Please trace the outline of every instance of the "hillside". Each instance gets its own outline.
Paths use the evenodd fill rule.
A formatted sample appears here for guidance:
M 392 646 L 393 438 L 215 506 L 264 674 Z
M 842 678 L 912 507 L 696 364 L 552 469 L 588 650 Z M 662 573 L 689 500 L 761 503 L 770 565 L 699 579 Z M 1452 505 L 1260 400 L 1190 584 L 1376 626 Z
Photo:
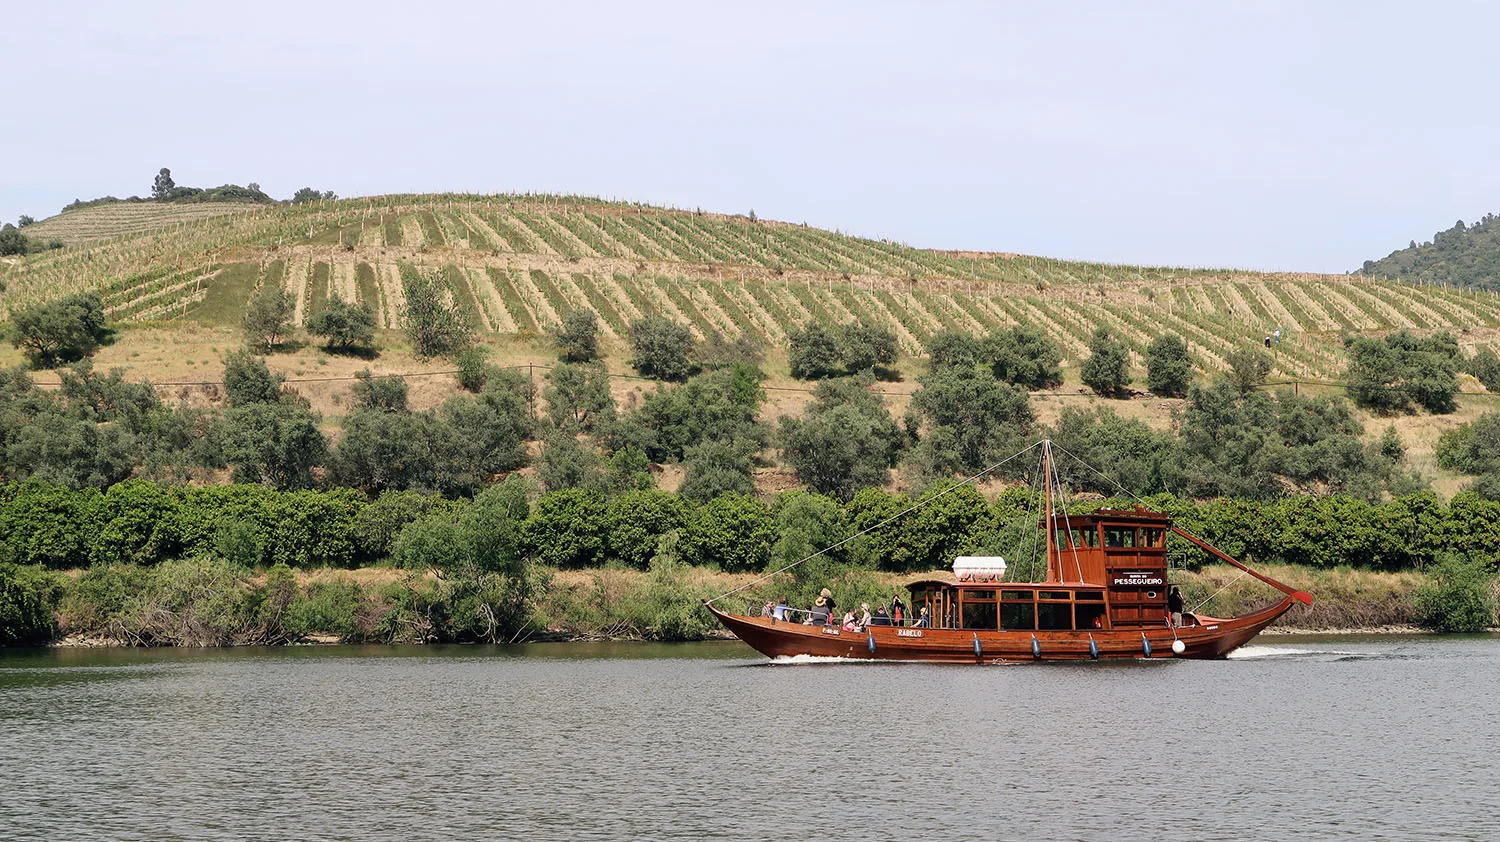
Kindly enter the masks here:
M 28 226 L 22 233 L 41 240 L 59 239 L 69 246 L 165 228 L 212 217 L 254 210 L 258 206 L 242 202 L 169 203 L 146 202 L 115 202 L 67 211 Z
M 1454 331 L 1467 351 L 1500 345 L 1500 300 L 1490 294 L 1349 276 L 1118 266 L 989 253 L 931 251 L 799 225 L 574 197 L 433 195 L 364 198 L 294 206 L 231 206 L 238 213 L 191 220 L 157 217 L 171 226 L 129 233 L 147 218 L 127 218 L 132 206 L 92 208 L 38 223 L 36 229 L 68 223 L 108 238 L 16 261 L 0 274 L 8 288 L 0 311 L 72 290 L 97 287 L 118 320 L 185 320 L 209 326 L 237 324 L 244 303 L 259 284 L 279 283 L 296 295 L 298 323 L 303 323 L 333 295 L 374 303 L 382 326 L 394 327 L 402 301 L 401 272 L 438 269 L 484 331 L 499 335 L 534 335 L 574 306 L 597 310 L 606 337 L 623 336 L 630 320 L 655 311 L 691 323 L 697 331 L 748 332 L 776 347 L 789 331 L 811 319 L 843 323 L 857 317 L 891 322 L 906 353 L 917 354 L 931 335 L 947 328 L 983 333 L 997 326 L 1028 322 L 1047 331 L 1076 365 L 1095 326 L 1108 325 L 1132 346 L 1139 366 L 1146 345 L 1160 332 L 1177 332 L 1188 341 L 1203 372 L 1221 370 L 1225 354 L 1281 329 L 1275 376 L 1332 380 L 1344 369 L 1342 334 L 1403 329 Z M 219 205 L 167 205 L 143 209 L 194 214 Z
M 1468 227 L 1460 220 L 1450 230 L 1437 232 L 1432 241 L 1423 243 L 1412 242 L 1407 248 L 1396 251 L 1379 260 L 1365 262 L 1359 272 L 1365 276 L 1421 283 L 1441 283 L 1460 287 L 1485 290 L 1500 290 L 1500 219 L 1490 214 Z

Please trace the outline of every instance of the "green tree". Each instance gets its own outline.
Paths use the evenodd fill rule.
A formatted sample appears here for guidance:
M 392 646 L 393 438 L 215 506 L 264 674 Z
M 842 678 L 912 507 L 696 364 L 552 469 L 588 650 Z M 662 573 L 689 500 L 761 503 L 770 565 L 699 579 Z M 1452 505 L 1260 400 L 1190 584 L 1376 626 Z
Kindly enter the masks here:
M 1229 368 L 1224 375 L 1230 385 L 1241 395 L 1247 395 L 1263 385 L 1272 368 L 1272 361 L 1269 355 L 1256 348 L 1238 348 L 1224 356 Z
M 1089 343 L 1090 357 L 1082 364 L 1081 381 L 1102 397 L 1119 397 L 1124 395 L 1130 383 L 1129 360 L 1129 347 L 1115 336 L 1106 326 L 1096 329 Z
M 90 291 L 67 296 L 45 303 L 13 311 L 9 328 L 10 340 L 14 347 L 23 349 L 33 367 L 48 367 L 85 358 L 113 337 L 99 293 Z
M 768 430 L 756 419 L 765 395 L 760 383 L 765 376 L 757 367 L 737 364 L 727 369 L 697 375 L 678 387 L 662 388 L 646 396 L 640 407 L 612 427 L 608 435 L 613 450 L 634 446 L 658 463 L 682 459 L 688 447 L 710 440 L 747 440 L 758 450 L 768 442 Z
M 794 329 L 788 333 L 789 352 L 788 359 L 791 376 L 800 379 L 819 379 L 833 375 L 840 370 L 841 356 L 838 338 L 819 322 L 811 322 L 799 329 Z
M 554 431 L 545 441 L 537 466 L 537 474 L 545 491 L 550 492 L 573 488 L 601 489 L 604 479 L 600 469 L 601 458 L 598 452 L 582 443 L 574 435 L 564 432 Z
M 989 372 L 976 369 L 948 368 L 929 371 L 920 377 L 921 388 L 914 394 L 908 407 L 906 424 L 909 430 L 923 430 L 913 456 L 918 466 L 926 473 L 937 475 L 976 471 L 994 464 L 1020 448 L 1034 421 L 1026 390 L 1018 385 L 998 382 Z
M 232 467 L 235 483 L 263 483 L 275 489 L 311 488 L 314 484 L 312 469 L 322 464 L 327 452 L 326 441 L 318 429 L 316 417 L 304 407 L 293 403 L 253 403 L 233 407 L 223 413 L 210 430 L 205 446 L 204 461 L 211 468 Z
M 629 333 L 632 352 L 630 363 L 641 375 L 669 381 L 685 380 L 693 368 L 693 354 L 696 343 L 689 328 L 666 317 L 654 314 L 647 314 L 631 323 Z
M 946 330 L 934 334 L 929 340 L 926 346 L 931 367 L 972 367 L 980 364 L 988 355 L 984 342 L 970 334 L 954 330 Z
M 779 432 L 783 457 L 790 463 L 800 480 L 817 492 L 842 500 L 849 500 L 860 488 L 885 485 L 889 480 L 889 469 L 894 466 L 906 439 L 878 396 L 868 390 L 869 379 L 826 380 L 814 389 L 815 399 L 801 418 L 783 416 Z
M 897 338 L 893 330 L 887 325 L 864 322 L 856 322 L 842 326 L 839 333 L 839 356 L 845 368 L 851 372 L 869 371 L 877 367 L 887 367 L 895 363 L 898 356 Z
M 294 205 L 320 201 L 333 200 L 337 198 L 336 194 L 332 191 L 320 191 L 316 189 L 308 187 L 297 189 L 290 202 Z
M 696 566 L 715 565 L 726 572 L 746 572 L 764 569 L 769 557 L 770 547 L 774 537 L 774 522 L 765 506 L 753 498 L 736 494 L 726 494 L 715 498 L 695 511 L 687 526 L 683 529 L 678 546 L 684 560 Z
M 1471 422 L 1465 423 L 1441 433 L 1436 448 L 1439 466 L 1473 476 L 1500 471 L 1500 412 L 1488 412 Z
M 479 393 L 491 375 L 498 369 L 489 363 L 488 359 L 492 351 L 487 345 L 474 345 L 458 353 L 455 359 L 458 369 L 456 376 L 461 388 L 472 393 Z
M 561 318 L 561 324 L 553 329 L 552 333 L 560 353 L 560 358 L 566 362 L 575 363 L 591 362 L 599 357 L 597 316 L 592 309 L 582 308 L 564 313 Z
M 168 168 L 162 167 L 153 181 L 152 197 L 159 201 L 168 200 L 176 186 L 175 182 Z
M 38 567 L 0 563 L 0 647 L 48 643 L 56 634 L 56 610 L 60 602 L 63 588 L 59 575 Z
M 1412 412 L 1417 405 L 1435 414 L 1451 413 L 1456 408 L 1455 397 L 1458 390 L 1457 371 L 1462 359 L 1456 340 L 1448 333 L 1420 338 L 1403 329 L 1380 338 L 1352 337 L 1345 341 L 1351 357 L 1347 375 L 1350 398 L 1360 407 L 1380 412 Z
M 290 332 L 294 306 L 292 296 L 278 285 L 269 283 L 262 286 L 249 303 L 242 322 L 248 345 L 263 346 L 268 354 Z
M 308 333 L 326 338 L 326 347 L 332 350 L 345 351 L 354 348 L 367 348 L 373 345 L 375 332 L 375 310 L 367 303 L 346 302 L 335 294 L 330 296 L 327 308 L 312 317 L 308 324 Z
M 1454 554 L 1444 555 L 1428 572 L 1427 580 L 1417 591 L 1417 606 L 1424 625 L 1443 633 L 1481 633 L 1496 623 L 1496 600 L 1494 590 L 1494 576 L 1488 563 Z
M 602 365 L 576 364 L 563 364 L 552 369 L 546 376 L 548 385 L 542 394 L 547 402 L 547 417 L 556 428 L 569 433 L 591 432 L 614 421 L 616 412 L 614 401 L 610 392 L 609 377 Z
M 1487 348 L 1481 350 L 1465 363 L 1464 370 L 1476 378 L 1490 393 L 1500 393 L 1500 358 L 1491 350 Z
M 543 564 L 560 568 L 577 568 L 597 565 L 604 559 L 608 532 L 607 505 L 603 495 L 590 489 L 570 488 L 545 494 L 538 502 L 523 528 L 523 540 L 531 555 Z
M 626 492 L 610 501 L 607 515 L 609 556 L 635 568 L 646 569 L 656 552 L 661 536 L 683 527 L 691 517 L 693 509 L 687 498 L 657 489 L 645 489 Z
M 1172 397 L 1184 396 L 1191 378 L 1193 365 L 1186 343 L 1176 334 L 1163 334 L 1151 342 L 1147 349 L 1147 379 L 1148 389 L 1155 394 Z
M 403 413 L 408 411 L 408 399 L 409 387 L 404 378 L 397 376 L 373 377 L 369 369 L 365 369 L 355 375 L 356 381 L 353 388 L 354 406 L 360 409 L 370 409 L 394 413 Z
M 402 278 L 405 303 L 400 312 L 400 322 L 418 355 L 427 358 L 457 353 L 472 344 L 472 336 L 464 315 L 449 294 L 441 269 L 425 273 L 415 270 L 402 271 Z
M 703 503 L 725 494 L 749 495 L 754 493 L 753 472 L 753 456 L 756 449 L 754 443 L 744 440 L 711 439 L 700 444 L 688 447 L 685 452 L 686 475 L 680 493 L 689 499 Z
M 16 226 L 7 223 L 0 227 L 0 256 L 24 255 L 32 251 L 32 244 L 28 238 L 22 234 Z
M 229 351 L 224 358 L 225 367 L 223 381 L 227 401 L 231 407 L 243 407 L 255 404 L 276 404 L 282 401 L 283 375 L 273 374 L 263 360 L 243 349 Z
M 1070 488 L 1114 496 L 1121 486 L 1130 494 L 1145 495 L 1161 491 L 1163 463 L 1172 457 L 1175 441 L 1170 434 L 1157 432 L 1139 420 L 1122 418 L 1111 409 L 1101 407 L 1091 411 L 1076 407 L 1064 407 L 1057 422 L 1047 433 L 1064 454 L 1055 459 L 1055 467 L 1063 484 Z
M 985 355 L 989 358 L 996 379 L 1030 389 L 1044 389 L 1056 387 L 1063 382 L 1061 372 L 1062 348 L 1039 329 L 1026 325 L 1018 325 L 1006 330 L 998 331 L 982 343 Z

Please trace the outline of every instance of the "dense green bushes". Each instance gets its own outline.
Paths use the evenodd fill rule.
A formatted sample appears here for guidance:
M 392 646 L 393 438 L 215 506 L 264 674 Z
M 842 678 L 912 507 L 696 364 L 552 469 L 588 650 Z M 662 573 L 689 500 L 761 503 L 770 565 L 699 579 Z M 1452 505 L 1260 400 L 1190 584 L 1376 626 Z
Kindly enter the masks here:
M 278 491 L 251 485 L 179 487 L 132 479 L 103 492 L 30 482 L 0 484 L 0 562 L 69 570 L 99 564 L 146 564 L 213 553 L 256 568 L 282 563 L 294 568 L 363 566 L 400 556 L 396 546 L 412 524 L 460 523 L 498 496 L 506 499 L 518 554 L 548 567 L 573 568 L 612 564 L 645 568 L 663 534 L 681 531 L 680 554 L 687 562 L 730 570 L 761 570 L 792 527 L 778 519 L 785 498 L 821 499 L 858 531 L 910 506 L 912 499 L 877 489 L 860 490 L 846 505 L 810 492 L 787 492 L 768 505 L 753 498 L 726 494 L 704 504 L 653 489 L 607 496 L 598 490 L 568 489 L 538 496 L 514 479 L 481 493 L 474 501 L 454 501 L 415 492 L 385 492 L 372 501 L 353 489 Z M 1144 499 L 1215 545 L 1245 560 L 1395 570 L 1418 568 L 1446 550 L 1484 558 L 1500 558 L 1500 503 L 1463 491 L 1446 506 L 1432 493 L 1424 490 L 1379 503 L 1344 495 L 1302 496 L 1266 502 L 1227 498 L 1198 503 L 1161 493 Z M 1017 488 L 988 503 L 967 485 L 906 516 L 897 526 L 847 545 L 838 557 L 894 572 L 946 566 L 953 555 L 989 545 L 1026 511 L 1027 492 Z M 1209 560 L 1201 552 L 1184 552 L 1191 565 Z

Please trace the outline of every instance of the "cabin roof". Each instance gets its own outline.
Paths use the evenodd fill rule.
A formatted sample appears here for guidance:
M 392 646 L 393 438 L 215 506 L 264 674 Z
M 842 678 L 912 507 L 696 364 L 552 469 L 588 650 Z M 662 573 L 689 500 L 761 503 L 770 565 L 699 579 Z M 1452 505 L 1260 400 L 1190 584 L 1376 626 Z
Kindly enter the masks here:
M 1076 515 L 1059 513 L 1053 513 L 1054 524 L 1065 521 L 1072 526 L 1091 526 L 1103 523 L 1117 523 L 1144 524 L 1164 526 L 1169 525 L 1172 519 L 1169 515 L 1151 510 L 1141 506 L 1136 506 L 1130 509 L 1100 509 L 1089 513 Z

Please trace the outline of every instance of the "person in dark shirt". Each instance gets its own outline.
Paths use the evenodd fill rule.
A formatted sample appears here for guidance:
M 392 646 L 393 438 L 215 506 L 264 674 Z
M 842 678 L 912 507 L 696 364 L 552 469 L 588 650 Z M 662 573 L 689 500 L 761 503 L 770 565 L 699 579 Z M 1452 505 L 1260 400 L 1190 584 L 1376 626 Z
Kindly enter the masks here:
M 1172 586 L 1169 591 L 1167 605 L 1170 616 L 1170 621 L 1173 628 L 1182 626 L 1184 607 L 1184 602 L 1179 590 L 1176 586 Z
M 884 605 L 876 606 L 874 614 L 871 619 L 871 625 L 878 626 L 889 626 L 893 624 L 890 615 L 888 614 Z

